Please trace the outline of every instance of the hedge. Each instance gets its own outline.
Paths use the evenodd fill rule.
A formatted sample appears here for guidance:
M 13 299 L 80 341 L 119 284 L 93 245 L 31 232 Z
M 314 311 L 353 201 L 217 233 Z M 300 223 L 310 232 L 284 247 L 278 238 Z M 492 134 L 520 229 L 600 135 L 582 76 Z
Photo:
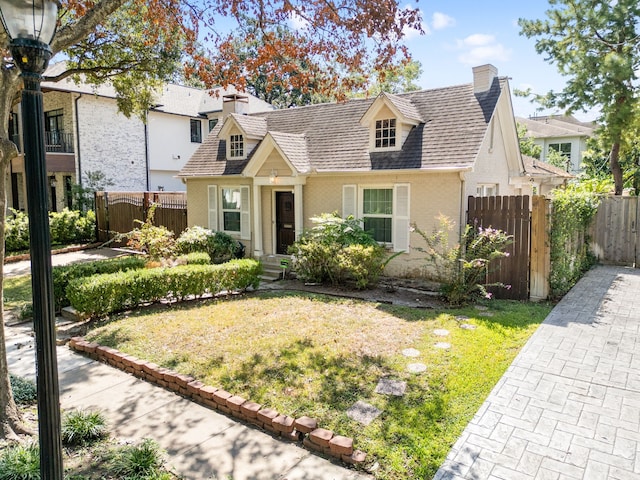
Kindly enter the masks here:
M 122 271 L 141 269 L 145 267 L 147 259 L 142 256 L 125 256 L 111 259 L 53 267 L 52 271 L 55 305 L 57 311 L 71 304 L 66 295 L 67 286 L 72 280 L 89 277 L 98 274 L 107 274 Z
M 262 265 L 254 259 L 235 260 L 219 265 L 187 265 L 174 267 L 124 271 L 110 274 L 96 275 L 86 278 L 79 278 L 71 281 L 67 287 L 66 294 L 75 310 L 91 316 L 100 316 L 130 308 L 134 308 L 142 304 L 156 302 L 162 299 L 175 300 L 182 300 L 188 297 L 200 297 L 205 294 L 216 294 L 226 291 L 244 291 L 250 286 L 256 288 L 259 283 L 259 276 L 262 272 Z

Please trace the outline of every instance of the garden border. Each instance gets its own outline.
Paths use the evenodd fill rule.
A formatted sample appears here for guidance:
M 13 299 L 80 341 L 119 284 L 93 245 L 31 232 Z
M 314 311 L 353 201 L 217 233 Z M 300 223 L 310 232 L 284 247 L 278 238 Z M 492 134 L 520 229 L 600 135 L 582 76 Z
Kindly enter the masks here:
M 316 419 L 305 416 L 294 418 L 221 389 L 206 385 L 192 377 L 161 367 L 154 363 L 145 361 L 112 348 L 89 342 L 82 337 L 72 337 L 68 344 L 71 349 L 95 360 L 101 361 L 151 383 L 155 384 L 209 408 L 225 414 L 252 426 L 259 428 L 286 440 L 299 443 L 311 451 L 323 454 L 350 465 L 363 466 L 367 456 L 363 451 L 353 449 L 353 438 L 335 435 L 333 431 L 318 427 Z

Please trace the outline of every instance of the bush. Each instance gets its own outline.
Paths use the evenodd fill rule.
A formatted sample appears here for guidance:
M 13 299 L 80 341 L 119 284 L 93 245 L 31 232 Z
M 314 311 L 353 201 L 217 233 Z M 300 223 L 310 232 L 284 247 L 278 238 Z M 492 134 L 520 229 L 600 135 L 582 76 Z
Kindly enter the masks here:
M 455 227 L 455 223 L 445 216 L 439 216 L 439 226 L 430 236 L 413 224 L 413 230 L 421 236 L 426 243 L 426 247 L 413 247 L 418 251 L 426 253 L 428 270 L 427 276 L 442 283 L 442 293 L 447 302 L 453 305 L 459 305 L 481 298 L 491 298 L 492 294 L 487 291 L 487 287 L 505 286 L 501 284 L 488 284 L 487 279 L 495 260 L 508 256 L 504 250 L 513 241 L 511 236 L 500 230 L 489 228 L 482 228 L 474 229 L 467 225 L 462 235 L 460 243 L 450 246 L 449 239 Z
M 225 232 L 214 232 L 199 226 L 195 226 L 187 229 L 179 236 L 176 242 L 176 249 L 179 254 L 186 254 L 198 252 L 204 252 L 208 253 L 212 263 L 217 264 L 223 263 L 235 258 L 244 258 L 244 245 Z
M 163 226 L 156 226 L 153 224 L 155 211 L 159 204 L 153 204 L 148 211 L 146 221 L 135 220 L 142 225 L 141 226 L 121 236 L 129 239 L 127 245 L 133 249 L 147 254 L 154 260 L 174 257 L 175 249 L 175 244 L 174 233 Z
M 92 210 L 85 213 L 65 209 L 61 212 L 51 212 L 49 215 L 51 240 L 52 245 L 59 245 L 89 242 L 95 240 L 95 229 L 96 223 L 95 214 Z M 7 217 L 5 227 L 5 247 L 7 252 L 12 252 L 25 250 L 29 249 L 29 241 L 28 216 L 24 213 L 12 209 L 13 218 Z
M 29 243 L 28 216 L 23 212 L 12 209 L 10 209 L 14 217 L 6 216 L 5 227 L 5 248 L 7 252 L 11 252 L 25 250 L 29 249 Z
M 259 285 L 259 276 L 262 272 L 262 265 L 254 260 L 245 259 L 232 261 L 222 265 L 188 265 L 169 268 L 162 268 L 127 271 L 75 279 L 69 283 L 66 294 L 74 308 L 81 312 L 91 315 L 102 315 L 138 306 L 144 303 L 156 302 L 163 298 L 179 300 L 189 297 L 199 297 L 207 293 L 216 294 L 225 291 L 242 291 L 251 286 L 255 288 Z
M 49 214 L 51 237 L 51 243 L 54 245 L 59 245 L 88 242 L 95 240 L 96 219 L 94 212 L 90 210 L 84 214 L 78 211 L 71 211 L 65 208 L 62 212 L 52 212 Z
M 40 472 L 39 447 L 34 443 L 28 444 L 21 444 L 9 447 L 0 453 L 0 480 L 37 480 L 41 479 Z
M 288 250 L 293 258 L 293 266 L 298 277 L 306 281 L 321 283 L 343 284 L 354 280 L 357 288 L 366 288 L 376 284 L 386 265 L 394 256 L 387 257 L 385 249 L 381 246 L 360 226 L 360 222 L 352 218 L 342 219 L 336 214 L 325 214 L 311 219 L 315 225 L 304 233 Z
M 121 449 L 112 461 L 110 471 L 115 478 L 126 479 L 155 479 L 162 478 L 162 468 L 164 464 L 164 453 L 155 441 L 148 439 L 144 439 L 139 445 L 127 446 Z
M 104 260 L 53 267 L 52 271 L 54 294 L 56 310 L 62 309 L 70 304 L 69 300 L 66 295 L 67 286 L 72 280 L 87 277 L 98 274 L 104 274 L 130 270 L 141 269 L 145 267 L 146 259 L 136 255 Z
M 189 265 L 194 265 L 198 264 L 203 265 L 211 264 L 211 260 L 209 254 L 205 252 L 193 252 L 182 256 L 178 259 L 183 263 Z
M 20 405 L 33 405 L 37 400 L 37 392 L 35 383 L 28 379 L 11 374 L 9 374 L 10 382 L 13 394 L 14 401 Z
M 64 444 L 69 445 L 85 445 L 103 438 L 108 435 L 108 430 L 106 424 L 106 419 L 102 413 L 95 411 L 88 411 L 74 410 L 69 412 L 65 413 L 61 423 L 61 437 Z

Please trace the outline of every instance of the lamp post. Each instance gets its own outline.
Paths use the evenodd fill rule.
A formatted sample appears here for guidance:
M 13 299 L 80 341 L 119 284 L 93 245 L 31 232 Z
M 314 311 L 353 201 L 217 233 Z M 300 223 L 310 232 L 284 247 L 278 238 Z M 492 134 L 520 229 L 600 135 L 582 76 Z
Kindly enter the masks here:
M 36 372 L 41 478 L 45 480 L 62 480 L 63 476 L 58 375 L 57 367 L 54 302 L 53 291 L 48 210 L 48 180 L 46 172 L 42 94 L 40 86 L 42 75 L 52 55 L 49 45 L 55 32 L 57 20 L 57 2 L 50 0 L 0 0 L 0 14 L 5 31 L 9 39 L 13 62 L 20 70 L 24 85 L 21 102 L 22 108 L 26 182 L 28 205 L 35 341 L 36 345 Z

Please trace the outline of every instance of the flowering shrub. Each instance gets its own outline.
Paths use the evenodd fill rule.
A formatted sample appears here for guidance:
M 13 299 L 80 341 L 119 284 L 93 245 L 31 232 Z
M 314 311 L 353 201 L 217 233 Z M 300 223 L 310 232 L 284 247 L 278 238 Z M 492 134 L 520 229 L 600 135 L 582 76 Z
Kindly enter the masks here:
M 511 287 L 496 283 L 489 284 L 488 276 L 495 261 L 510 255 L 503 250 L 512 242 L 512 237 L 501 230 L 489 228 L 473 228 L 469 225 L 466 226 L 460 242 L 451 246 L 449 242 L 451 234 L 454 230 L 455 223 L 445 216 L 439 216 L 439 227 L 430 236 L 413 224 L 412 230 L 421 236 L 426 243 L 426 247 L 413 247 L 419 251 L 425 253 L 429 270 L 429 274 L 433 279 L 442 283 L 442 293 L 444 297 L 450 304 L 459 305 L 480 298 L 492 298 L 492 294 L 487 291 L 488 287 L 498 286 L 507 288 Z
M 153 204 L 149 210 L 145 222 L 141 222 L 140 220 L 136 220 L 141 226 L 125 234 L 124 237 L 128 238 L 127 246 L 135 250 L 147 253 L 151 259 L 156 260 L 164 258 L 170 258 L 174 255 L 175 245 L 174 233 L 163 226 L 155 226 L 153 222 L 155 211 L 159 204 Z

